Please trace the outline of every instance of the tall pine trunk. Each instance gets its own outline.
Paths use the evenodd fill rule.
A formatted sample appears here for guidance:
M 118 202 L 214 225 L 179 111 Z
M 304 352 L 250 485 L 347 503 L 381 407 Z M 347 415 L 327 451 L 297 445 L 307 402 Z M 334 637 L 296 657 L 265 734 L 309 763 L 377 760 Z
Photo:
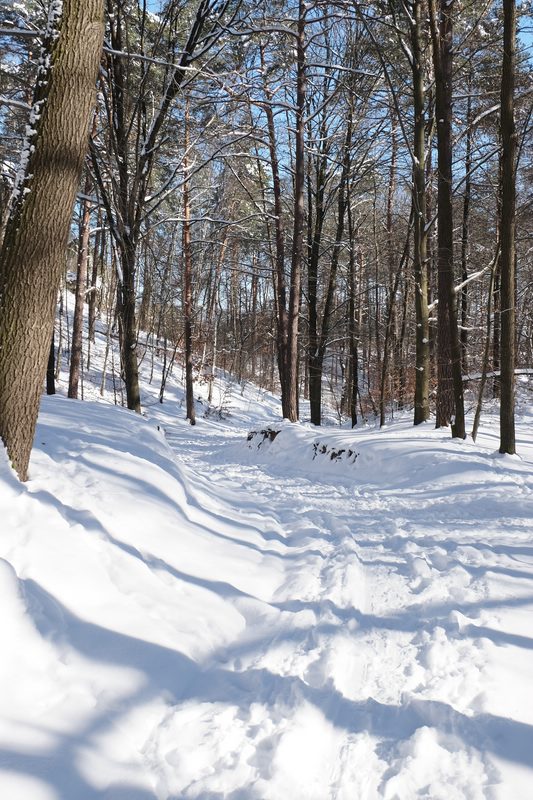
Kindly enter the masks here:
M 80 372 L 82 365 L 83 316 L 86 292 L 89 243 L 91 205 L 87 197 L 90 190 L 90 183 L 88 178 L 85 183 L 84 193 L 86 196 L 83 201 L 79 238 L 75 303 L 73 322 L 69 378 L 68 397 L 74 399 L 78 399 L 78 391 Z
M 412 67 L 414 103 L 413 192 L 414 219 L 413 232 L 413 252 L 415 289 L 416 343 L 414 415 L 414 424 L 417 425 L 429 419 L 430 346 L 428 300 L 428 260 L 426 224 L 427 218 L 426 188 L 425 129 L 426 123 L 424 109 L 425 100 L 424 79 L 422 60 L 422 0 L 415 0 L 413 7 L 413 22 L 411 28 L 411 39 L 413 56 Z
M 468 286 L 466 282 L 468 278 L 468 265 L 470 230 L 471 179 L 470 175 L 472 164 L 472 139 L 473 135 L 472 124 L 472 100 L 470 92 L 471 86 L 471 74 L 469 73 L 467 108 L 467 123 L 465 165 L 465 187 L 464 191 L 461 248 L 461 281 L 465 284 L 461 291 L 461 324 L 460 335 L 462 362 L 462 370 L 466 373 L 468 369 L 468 355 L 467 351 L 468 341 Z
M 308 279 L 307 283 L 308 305 L 308 379 L 311 423 L 315 425 L 321 425 L 322 379 L 324 353 L 321 352 L 320 343 L 318 299 L 318 284 L 319 266 L 322 234 L 326 213 L 324 205 L 328 153 L 324 128 L 322 134 L 316 174 L 316 193 L 314 223 L 312 234 L 309 229 L 311 225 L 311 200 L 309 204 L 308 222 L 309 240 Z M 313 193 L 309 192 L 310 198 Z
M 501 350 L 500 453 L 515 454 L 514 387 L 515 353 L 515 217 L 516 195 L 516 161 L 517 141 L 514 118 L 514 98 L 516 31 L 516 11 L 515 0 L 503 0 L 504 20 L 504 49 L 501 86 L 501 144 L 502 148 L 501 171 L 501 210 L 500 233 L 501 256 L 500 260 L 501 272 L 500 300 L 501 304 Z
M 298 13 L 296 51 L 297 69 L 296 102 L 295 163 L 294 198 L 294 218 L 288 320 L 288 418 L 292 423 L 299 419 L 298 374 L 299 349 L 298 345 L 301 281 L 304 247 L 304 210 L 305 114 L 306 79 L 305 66 L 305 19 L 307 6 L 304 0 L 299 0 Z
M 192 267 L 191 234 L 190 195 L 189 166 L 189 104 L 187 99 L 185 114 L 184 149 L 185 153 L 183 163 L 184 176 L 183 191 L 183 233 L 182 237 L 183 253 L 183 302 L 184 324 L 185 360 L 186 394 L 186 417 L 191 425 L 195 425 L 194 387 L 193 382 L 193 366 L 192 335 L 193 329 L 192 306 Z
M 288 327 L 287 294 L 285 275 L 285 250 L 284 243 L 282 194 L 274 115 L 271 103 L 273 98 L 272 92 L 265 85 L 265 94 L 267 98 L 265 109 L 267 124 L 274 207 L 275 255 L 275 264 L 273 268 L 273 280 L 275 291 L 277 360 L 281 391 L 282 412 L 283 418 L 289 418 L 288 348 Z M 265 71 L 264 51 L 261 47 L 260 52 L 262 69 Z
M 90 118 L 95 102 L 95 88 L 103 37 L 103 0 L 64 0 L 61 15 L 51 19 L 42 64 L 49 58 L 50 68 L 38 77 L 30 123 L 35 129 L 25 143 L 21 167 L 22 179 L 18 182 L 0 253 L 0 433 L 11 461 L 21 480 L 27 480 L 29 460 L 52 337 L 55 308 L 60 279 L 64 264 L 72 213 L 88 143 Z
M 452 436 L 465 439 L 464 407 L 461 364 L 461 354 L 457 323 L 454 283 L 452 180 L 452 100 L 453 0 L 439 0 L 439 7 L 437 12 L 436 0 L 430 0 L 430 18 L 432 33 L 437 126 L 438 188 L 437 200 L 438 220 L 438 254 L 437 258 L 438 278 L 438 361 L 437 416 L 436 423 L 437 427 L 447 426 L 451 424 Z
M 121 272 L 117 292 L 117 314 L 119 325 L 122 369 L 126 392 L 126 400 L 128 409 L 133 410 L 137 413 L 141 413 L 141 405 L 137 351 L 136 300 L 135 278 L 136 262 L 136 243 L 130 234 L 125 232 L 123 236 L 120 257 Z

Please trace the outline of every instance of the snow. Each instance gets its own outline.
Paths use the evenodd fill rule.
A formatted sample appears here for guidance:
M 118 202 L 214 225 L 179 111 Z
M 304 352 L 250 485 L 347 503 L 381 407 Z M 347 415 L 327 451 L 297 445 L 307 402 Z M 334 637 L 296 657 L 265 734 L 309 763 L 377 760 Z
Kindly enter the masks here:
M 530 633 L 533 604 L 533 407 L 522 405 L 517 425 L 519 458 L 498 456 L 497 419 L 487 414 L 476 442 L 460 442 L 426 424 L 415 428 L 403 417 L 378 430 L 369 425 L 353 430 L 281 422 L 277 399 L 266 391 L 217 378 L 214 398 L 231 413 L 201 415 L 208 405 L 198 402 L 196 427 L 185 423 L 180 375 L 170 376 L 164 405 L 155 402 L 159 388 L 148 384 L 149 364 L 142 363 L 147 419 L 99 400 L 86 375 L 84 403 L 57 396 L 43 399 L 28 483 L 20 484 L 0 452 L 0 606 L 2 610 L 0 676 L 0 796 L 14 800 L 139 800 L 179 798 L 250 800 L 412 800 L 516 799 L 530 797 L 533 778 L 533 640 Z M 280 431 L 272 440 L 246 434 L 269 428 Z M 102 360 L 102 334 L 91 359 Z

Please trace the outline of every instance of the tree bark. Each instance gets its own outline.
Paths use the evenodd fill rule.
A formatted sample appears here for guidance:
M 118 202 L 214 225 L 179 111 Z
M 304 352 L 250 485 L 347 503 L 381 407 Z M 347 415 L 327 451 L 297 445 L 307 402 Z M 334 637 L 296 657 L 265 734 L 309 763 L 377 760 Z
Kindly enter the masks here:
M 193 362 L 192 339 L 193 324 L 192 315 L 192 265 L 191 242 L 190 204 L 189 161 L 188 151 L 189 147 L 189 107 L 187 99 L 185 114 L 184 149 L 185 153 L 183 161 L 184 178 L 183 189 L 183 283 L 184 338 L 185 346 L 186 409 L 186 417 L 191 425 L 195 425 L 194 387 L 193 382 Z
M 468 280 L 468 268 L 470 224 L 471 179 L 472 153 L 472 112 L 471 108 L 472 100 L 470 92 L 471 88 L 471 74 L 469 74 L 467 108 L 467 123 L 465 165 L 465 184 L 463 206 L 461 246 L 461 281 L 465 284 L 461 291 L 461 323 L 460 336 L 462 363 L 462 369 L 465 374 L 468 370 L 468 355 L 467 351 L 468 341 L 468 284 L 464 283 Z
M 357 401 L 359 382 L 358 340 L 360 329 L 359 321 L 356 312 L 356 295 L 358 286 L 355 243 L 356 233 L 354 227 L 351 206 L 348 201 L 347 208 L 349 243 L 349 273 L 348 277 L 349 305 L 348 312 L 349 316 L 348 323 L 349 345 L 350 354 L 349 404 L 352 429 L 357 425 Z
M 452 92 L 453 0 L 439 0 L 439 9 L 437 13 L 436 0 L 430 0 L 430 19 L 432 34 L 436 100 L 438 173 L 438 259 L 438 352 L 437 427 L 447 426 L 451 424 L 452 436 L 465 439 L 464 405 L 461 366 L 461 353 L 457 326 L 454 284 L 452 181 Z
M 283 418 L 289 418 L 288 359 L 288 328 L 287 293 L 285 275 L 285 255 L 283 221 L 283 211 L 281 197 L 281 185 L 274 116 L 272 108 L 272 93 L 265 85 L 265 93 L 267 100 L 264 108 L 267 121 L 268 138 L 274 207 L 275 255 L 275 266 L 273 272 L 273 281 L 275 290 L 277 359 L 281 391 L 282 412 Z M 264 52 L 261 47 L 260 51 L 262 70 L 265 66 Z
M 327 147 L 324 127 L 322 133 L 316 173 L 316 188 L 313 231 L 309 231 L 310 237 L 307 290 L 308 298 L 308 360 L 309 392 L 311 423 L 317 425 L 321 425 L 321 406 L 323 355 L 320 350 L 319 339 L 318 290 L 318 278 L 320 251 L 325 215 L 324 201 L 327 164 Z M 308 226 L 311 226 L 311 200 L 309 202 Z
M 515 219 L 516 197 L 516 163 L 517 141 L 514 118 L 514 99 L 516 32 L 516 11 L 515 0 L 503 0 L 504 22 L 504 48 L 501 87 L 501 118 L 500 122 L 502 154 L 501 177 L 501 213 L 500 234 L 501 256 L 501 350 L 500 453 L 515 454 L 515 424 L 514 413 L 515 391 L 514 387 L 515 353 Z
M 11 461 L 21 480 L 26 480 L 41 392 L 49 353 L 59 281 L 63 269 L 73 207 L 88 144 L 90 118 L 95 102 L 95 86 L 103 38 L 103 0 L 64 0 L 61 17 L 51 27 L 49 40 L 50 70 L 38 76 L 30 125 L 35 125 L 35 132 L 25 144 L 21 171 L 25 167 L 23 177 L 17 187 L 0 254 L 0 432 Z
M 97 310 L 101 305 L 101 295 L 97 287 L 99 270 L 99 266 L 104 264 L 106 241 L 106 237 L 101 229 L 102 219 L 100 210 L 98 210 L 96 223 L 97 229 L 93 251 L 92 266 L 88 289 L 88 326 L 86 368 L 89 372 L 91 365 L 91 346 L 95 343 Z
M 394 314 L 394 307 L 400 281 L 408 257 L 413 214 L 413 210 L 411 214 L 403 252 L 394 277 L 391 287 L 385 315 L 385 327 L 380 380 L 380 399 L 379 403 L 380 421 L 380 428 L 385 424 L 385 403 L 386 395 L 385 390 L 387 377 L 390 371 L 389 367 L 392 342 L 392 329 Z
M 122 238 L 123 246 L 119 255 L 121 268 L 121 273 L 119 277 L 117 293 L 117 314 L 119 326 L 123 377 L 126 390 L 126 398 L 127 408 L 141 414 L 141 404 L 137 352 L 136 299 L 135 280 L 136 250 L 137 244 L 131 234 L 125 231 Z
M 299 415 L 298 380 L 298 344 L 301 279 L 304 243 L 304 176 L 305 151 L 304 147 L 305 127 L 305 101 L 306 85 L 305 62 L 305 28 L 306 4 L 304 0 L 299 0 L 298 11 L 296 54 L 297 63 L 296 111 L 295 156 L 294 204 L 294 219 L 288 320 L 288 419 L 292 422 L 298 421 Z
M 424 109 L 425 97 L 421 41 L 423 0 L 415 0 L 413 6 L 413 22 L 411 28 L 413 92 L 414 100 L 413 195 L 414 215 L 413 240 L 413 266 L 415 286 L 416 349 L 415 372 L 414 426 L 429 419 L 430 414 L 429 401 L 430 362 L 428 295 L 428 260 L 426 224 L 427 220 L 426 188 L 425 129 L 426 122 Z
M 317 175 L 317 193 L 315 231 L 312 242 L 309 267 L 308 293 L 309 313 L 309 354 L 308 358 L 309 392 L 311 411 L 311 423 L 321 425 L 322 387 L 323 367 L 331 325 L 339 261 L 344 233 L 346 212 L 348 204 L 348 194 L 347 189 L 351 165 L 350 151 L 353 132 L 353 98 L 348 109 L 346 131 L 343 146 L 342 172 L 338 188 L 336 233 L 331 256 L 327 289 L 322 316 L 319 324 L 317 301 L 317 288 L 320 246 L 325 218 L 324 191 L 320 189 L 325 183 L 327 161 L 326 152 Z M 326 132 L 324 128 L 322 138 L 326 141 Z
M 55 388 L 55 337 L 53 329 L 47 366 L 46 377 L 46 391 L 47 395 L 54 395 L 56 391 Z
M 86 197 L 82 202 L 82 210 L 79 239 L 75 301 L 71 346 L 68 397 L 77 400 L 80 372 L 82 361 L 83 315 L 86 293 L 88 258 L 90 223 L 91 205 L 87 197 L 90 190 L 90 182 L 88 178 L 85 183 L 84 192 Z

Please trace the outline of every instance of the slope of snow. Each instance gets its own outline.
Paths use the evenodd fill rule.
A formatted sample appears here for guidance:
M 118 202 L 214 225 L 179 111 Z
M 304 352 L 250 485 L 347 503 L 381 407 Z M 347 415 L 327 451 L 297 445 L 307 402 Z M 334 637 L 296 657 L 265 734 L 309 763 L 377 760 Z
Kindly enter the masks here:
M 276 398 L 251 386 L 230 388 L 231 417 L 201 416 L 192 428 L 183 419 L 181 384 L 171 378 L 163 406 L 146 380 L 147 420 L 105 403 L 70 401 L 59 395 L 43 400 L 28 484 L 21 485 L 0 453 L 0 601 L 2 610 L 0 676 L 0 797 L 12 800 L 139 800 L 181 798 L 248 800 L 409 800 L 518 799 L 530 797 L 533 783 L 533 639 L 530 632 L 533 609 L 533 412 L 525 407 L 518 425 L 520 458 L 496 456 L 496 420 L 488 417 L 477 443 L 453 441 L 428 425 L 415 430 L 402 419 L 380 431 L 364 427 L 356 431 L 280 423 Z M 248 430 L 280 429 L 273 441 L 247 441 Z

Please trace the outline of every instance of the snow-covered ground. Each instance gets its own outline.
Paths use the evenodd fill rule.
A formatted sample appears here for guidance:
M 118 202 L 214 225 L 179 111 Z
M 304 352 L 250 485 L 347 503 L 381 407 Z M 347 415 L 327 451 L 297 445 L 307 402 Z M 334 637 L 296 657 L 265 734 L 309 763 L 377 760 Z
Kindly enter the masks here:
M 382 430 L 280 424 L 276 399 L 254 387 L 217 384 L 220 402 L 232 410 L 228 418 L 199 415 L 195 428 L 184 422 L 180 381 L 171 378 L 163 406 L 144 376 L 147 420 L 104 402 L 44 398 L 28 484 L 20 485 L 0 452 L 0 638 L 0 798 L 8 800 L 139 800 L 188 798 L 246 800 L 474 800 L 485 798 L 524 800 L 533 797 L 533 408 L 523 405 L 518 425 L 519 458 L 497 456 L 497 418 L 486 417 L 477 443 L 451 441 L 445 432 L 399 420 Z M 272 440 L 246 436 L 269 425 L 282 431 Z

